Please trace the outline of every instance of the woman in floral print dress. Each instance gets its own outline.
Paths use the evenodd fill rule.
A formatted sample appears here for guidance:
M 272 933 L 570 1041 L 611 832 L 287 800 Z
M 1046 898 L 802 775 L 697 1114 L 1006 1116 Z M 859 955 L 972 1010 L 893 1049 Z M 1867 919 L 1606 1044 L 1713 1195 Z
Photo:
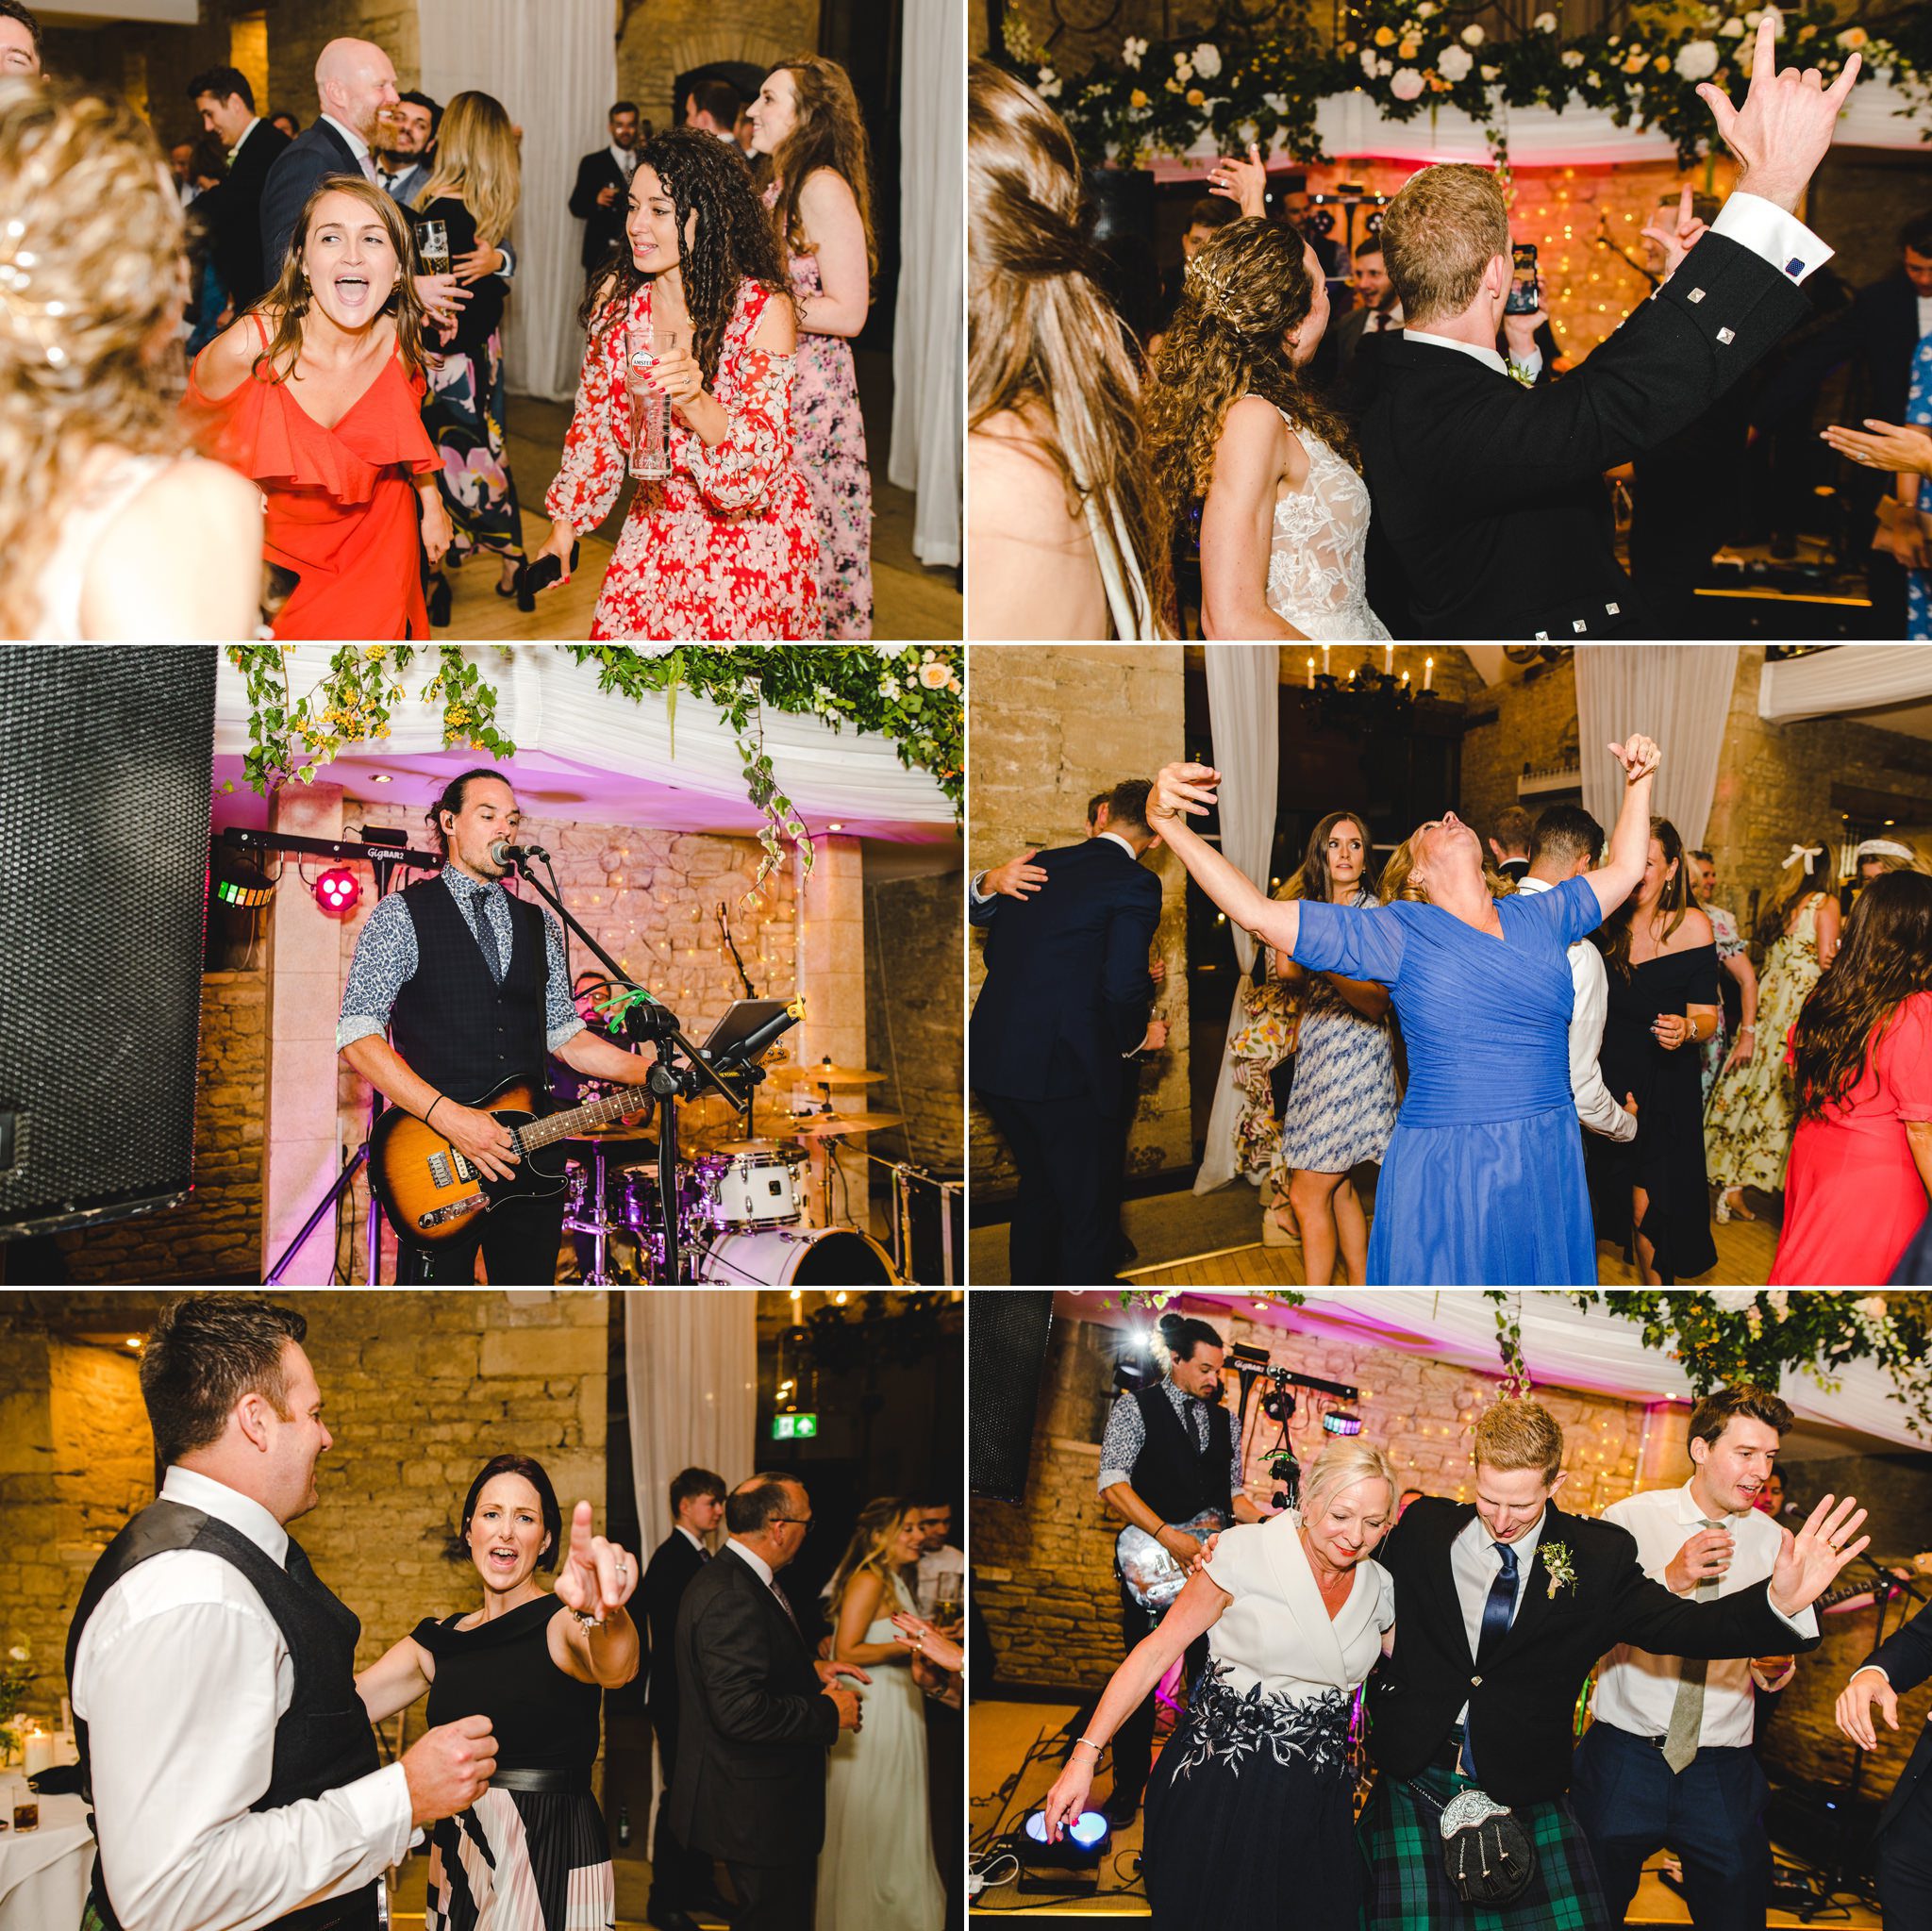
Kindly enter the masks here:
M 771 70 L 748 113 L 768 209 L 788 261 L 800 328 L 793 408 L 800 464 L 812 496 L 821 546 L 820 574 L 828 639 L 863 640 L 872 637 L 871 481 L 851 341 L 865 325 L 877 258 L 872 225 L 867 137 L 849 78 L 838 63 L 814 56 L 790 60 Z
M 589 339 L 571 429 L 546 501 L 553 530 L 536 557 L 558 557 L 567 574 L 576 536 L 607 516 L 626 476 L 632 417 L 625 339 L 630 325 L 671 324 L 680 345 L 659 356 L 643 377 L 671 399 L 668 478 L 639 482 L 596 607 L 592 640 L 786 641 L 823 639 L 818 541 L 810 497 L 794 456 L 791 409 L 796 330 L 778 250 L 741 158 L 731 146 L 696 130 L 673 130 L 642 145 L 630 188 L 629 251 L 590 291 L 583 314 Z

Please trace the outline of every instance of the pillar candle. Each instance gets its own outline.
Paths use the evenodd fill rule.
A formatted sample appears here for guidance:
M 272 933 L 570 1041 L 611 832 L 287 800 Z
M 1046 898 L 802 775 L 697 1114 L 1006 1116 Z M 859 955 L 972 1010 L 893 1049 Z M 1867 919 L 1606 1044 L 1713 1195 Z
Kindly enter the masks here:
M 1307 660 L 1307 688 L 1311 690 L 1315 689 L 1315 658 L 1310 655 Z
M 1384 675 L 1393 674 L 1393 653 L 1394 647 L 1392 642 L 1385 645 L 1385 654 Z
M 1433 658 L 1428 656 L 1425 659 L 1425 674 L 1423 688 L 1424 691 L 1431 691 L 1433 688 Z
M 30 1778 L 53 1767 L 56 1759 L 56 1740 L 51 1735 L 36 1732 L 27 1736 L 25 1742 L 25 1771 Z

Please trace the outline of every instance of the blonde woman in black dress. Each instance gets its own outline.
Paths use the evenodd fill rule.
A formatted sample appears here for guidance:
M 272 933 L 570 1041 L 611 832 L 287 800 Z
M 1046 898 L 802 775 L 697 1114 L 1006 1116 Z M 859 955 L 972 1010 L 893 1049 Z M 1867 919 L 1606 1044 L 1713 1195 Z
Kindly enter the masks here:
M 484 1587 L 480 1608 L 440 1620 L 426 1619 L 356 1680 L 373 1724 L 427 1694 L 430 1726 L 478 1714 L 490 1717 L 498 1748 L 498 1771 L 475 1806 L 434 1826 L 425 1931 L 607 1931 L 616 1917 L 607 1828 L 591 1790 L 603 1691 L 628 1683 L 639 1669 L 640 1640 L 625 1606 L 638 1582 L 638 1563 L 628 1552 L 592 1532 L 591 1506 L 580 1501 L 566 1533 L 547 1473 L 529 1457 L 505 1454 L 487 1462 L 471 1486 L 450 1556 L 471 1561 Z M 539 1571 L 557 1570 L 554 1588 L 540 1585 Z

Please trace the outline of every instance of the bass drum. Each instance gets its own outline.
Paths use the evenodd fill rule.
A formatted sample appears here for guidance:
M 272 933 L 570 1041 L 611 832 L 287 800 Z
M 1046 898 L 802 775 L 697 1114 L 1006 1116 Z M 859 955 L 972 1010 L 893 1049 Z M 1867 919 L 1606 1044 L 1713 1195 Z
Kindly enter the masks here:
M 703 1241 L 694 1278 L 706 1284 L 783 1287 L 845 1288 L 902 1285 L 884 1249 L 868 1236 L 851 1228 L 774 1227 L 756 1231 L 725 1233 Z

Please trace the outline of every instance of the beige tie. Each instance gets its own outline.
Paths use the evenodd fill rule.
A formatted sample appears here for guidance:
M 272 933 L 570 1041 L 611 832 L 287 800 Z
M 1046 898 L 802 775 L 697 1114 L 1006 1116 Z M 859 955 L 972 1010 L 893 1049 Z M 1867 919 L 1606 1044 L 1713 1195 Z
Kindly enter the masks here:
M 1708 1664 L 1706 1658 L 1681 1658 L 1680 1678 L 1661 1754 L 1673 1773 L 1680 1773 L 1691 1762 L 1698 1751 Z M 1700 1603 L 1717 1599 L 1722 1578 L 1711 1578 L 1699 1582 L 1692 1598 Z M 1706 1530 L 1723 1527 L 1722 1522 L 1700 1518 L 1700 1526 Z

